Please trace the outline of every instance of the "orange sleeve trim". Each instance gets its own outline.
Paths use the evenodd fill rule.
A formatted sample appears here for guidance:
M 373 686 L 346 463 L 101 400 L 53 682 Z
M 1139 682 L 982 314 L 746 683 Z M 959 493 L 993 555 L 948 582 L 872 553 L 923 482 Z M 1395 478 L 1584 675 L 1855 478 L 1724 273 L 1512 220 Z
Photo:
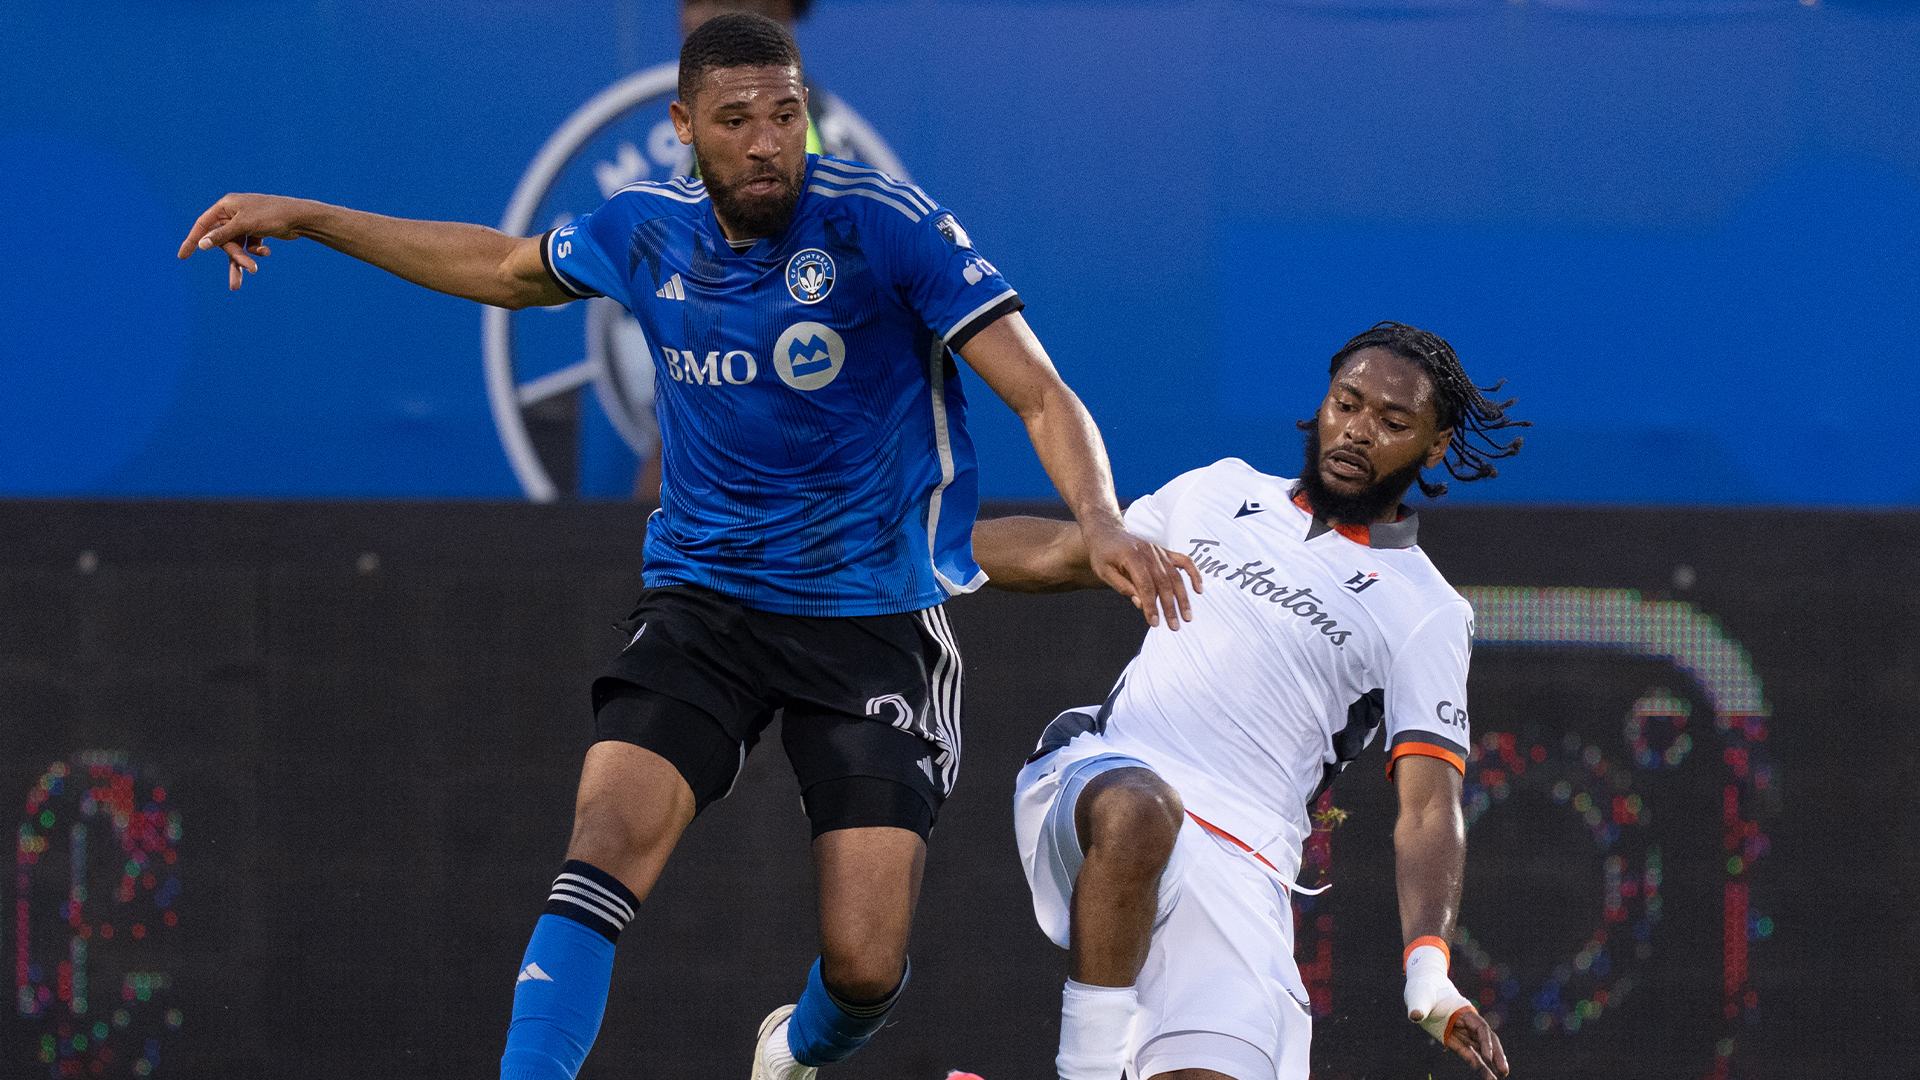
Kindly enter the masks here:
M 1459 771 L 1462 777 L 1467 773 L 1467 759 L 1443 746 L 1435 746 L 1429 742 L 1405 742 L 1395 747 L 1393 755 L 1386 760 L 1386 778 L 1391 781 L 1394 776 L 1394 761 L 1398 761 L 1410 753 L 1414 753 L 1420 757 L 1437 757 Z
M 1402 756 L 1413 755 L 1433 757 L 1447 762 L 1464 775 L 1465 771 L 1465 761 L 1460 755 L 1448 749 L 1430 744 L 1409 741 L 1401 743 L 1393 747 L 1387 769 L 1387 777 L 1391 779 L 1395 762 Z
M 1447 944 L 1442 938 L 1428 935 L 1417 938 L 1406 946 L 1403 952 L 1403 969 L 1413 950 L 1423 946 L 1432 946 L 1438 948 L 1447 957 L 1450 968 L 1450 950 Z

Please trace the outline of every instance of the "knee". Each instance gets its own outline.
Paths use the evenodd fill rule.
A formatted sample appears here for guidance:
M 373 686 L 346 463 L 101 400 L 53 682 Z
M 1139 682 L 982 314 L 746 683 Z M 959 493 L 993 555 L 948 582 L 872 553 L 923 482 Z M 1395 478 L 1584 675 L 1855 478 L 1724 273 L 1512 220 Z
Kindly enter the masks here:
M 633 814 L 630 809 L 602 800 L 581 805 L 577 810 L 568 850 L 568 857 L 588 862 L 626 880 L 631 876 L 651 877 L 672 851 L 680 831 L 672 821 L 664 822 Z
M 847 1002 L 863 1003 L 880 1001 L 888 997 L 900 984 L 904 972 L 905 958 L 881 949 L 865 949 L 842 953 L 823 949 L 821 964 L 822 981 L 835 996 Z
M 1083 848 L 1091 858 L 1098 851 L 1101 858 L 1133 865 L 1144 871 L 1157 872 L 1168 861 L 1182 824 L 1184 808 L 1177 792 L 1155 774 L 1143 769 L 1123 769 L 1104 774 L 1089 785 L 1076 808 L 1077 824 Z

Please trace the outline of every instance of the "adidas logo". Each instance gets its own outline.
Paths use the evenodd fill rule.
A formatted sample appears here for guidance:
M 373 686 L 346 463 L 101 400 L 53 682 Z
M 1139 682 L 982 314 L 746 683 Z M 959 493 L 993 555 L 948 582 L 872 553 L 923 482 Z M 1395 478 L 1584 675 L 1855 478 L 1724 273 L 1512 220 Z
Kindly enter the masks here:
M 516 983 L 533 980 L 553 982 L 553 978 L 542 970 L 537 963 L 529 963 L 519 974 Z
M 676 273 L 653 294 L 658 298 L 681 301 L 685 300 L 684 286 L 680 275 Z

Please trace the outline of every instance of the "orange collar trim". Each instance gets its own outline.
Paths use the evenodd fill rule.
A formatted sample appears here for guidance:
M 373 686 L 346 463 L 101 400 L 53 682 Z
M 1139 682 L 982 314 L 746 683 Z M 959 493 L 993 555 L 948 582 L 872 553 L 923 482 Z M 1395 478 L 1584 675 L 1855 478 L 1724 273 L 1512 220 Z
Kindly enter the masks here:
M 1296 489 L 1291 496 L 1293 503 L 1313 520 L 1307 538 L 1310 540 L 1326 531 L 1336 532 L 1352 542 L 1371 548 L 1404 548 L 1413 546 L 1417 543 L 1418 514 L 1401 506 L 1396 521 L 1372 526 L 1330 523 L 1319 517 L 1305 497 L 1304 492 Z

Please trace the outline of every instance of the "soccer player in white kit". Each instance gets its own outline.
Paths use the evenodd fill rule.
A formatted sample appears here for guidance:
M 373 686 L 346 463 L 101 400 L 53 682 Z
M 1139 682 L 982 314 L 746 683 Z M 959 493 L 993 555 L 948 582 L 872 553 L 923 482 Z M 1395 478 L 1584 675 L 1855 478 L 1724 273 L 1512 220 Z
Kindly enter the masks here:
M 1469 737 L 1466 686 L 1474 615 L 1416 545 L 1417 519 L 1400 502 L 1414 481 L 1431 497 L 1446 491 L 1420 474 L 1444 464 L 1457 480 L 1488 478 L 1521 441 L 1496 442 L 1489 432 L 1519 424 L 1470 381 L 1444 339 L 1409 326 L 1384 322 L 1348 342 L 1332 359 L 1329 390 L 1307 431 L 1307 457 L 1298 481 L 1265 475 L 1233 457 L 1182 475 L 1127 509 L 1127 529 L 1173 552 L 1195 585 L 1191 624 L 1151 630 L 1104 705 L 1067 711 L 1053 721 L 1016 783 L 1016 832 L 1040 927 L 1071 954 L 1057 1067 L 1062 1080 L 1210 1080 L 1305 1080 L 1309 1073 L 1310 1003 L 1293 957 L 1291 892 L 1311 826 L 1308 805 L 1383 727 L 1400 808 L 1394 834 L 1408 1015 L 1489 1080 L 1508 1071 L 1500 1040 L 1447 975 L 1465 859 L 1461 790 Z M 1010 517 L 976 524 L 973 551 L 995 587 L 1035 593 L 1098 586 L 1074 522 Z

